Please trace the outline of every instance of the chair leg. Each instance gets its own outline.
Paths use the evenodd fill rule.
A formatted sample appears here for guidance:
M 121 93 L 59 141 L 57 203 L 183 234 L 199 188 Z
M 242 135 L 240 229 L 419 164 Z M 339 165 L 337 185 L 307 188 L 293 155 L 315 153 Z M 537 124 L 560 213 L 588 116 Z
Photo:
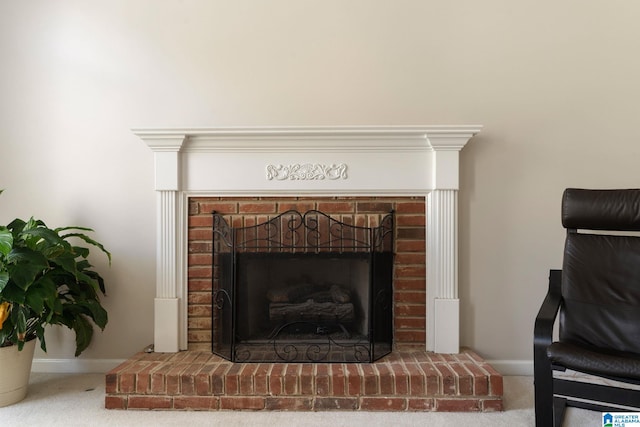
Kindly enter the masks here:
M 539 354 L 542 352 L 537 347 L 534 362 L 534 386 L 535 408 L 535 417 L 536 427 L 549 427 L 554 425 L 554 411 L 553 382 L 553 376 L 550 363 L 546 357 L 546 354 Z
M 553 400 L 554 424 L 555 427 L 561 427 L 563 422 L 565 411 L 567 404 L 567 399 L 559 397 L 554 397 Z
M 537 380 L 535 387 L 535 423 L 536 427 L 549 427 L 554 425 L 554 410 L 553 393 L 551 387 L 545 387 Z

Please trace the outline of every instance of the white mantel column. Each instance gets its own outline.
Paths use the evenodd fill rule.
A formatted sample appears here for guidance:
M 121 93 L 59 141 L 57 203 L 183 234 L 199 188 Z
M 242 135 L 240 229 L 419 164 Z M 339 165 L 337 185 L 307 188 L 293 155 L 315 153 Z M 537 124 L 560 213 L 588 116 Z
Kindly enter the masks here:
M 427 319 L 426 344 L 427 350 L 439 353 L 459 353 L 460 315 L 458 292 L 458 210 L 457 203 L 459 183 L 459 152 L 467 142 L 469 136 L 450 136 L 428 138 L 433 149 L 432 168 L 433 189 L 429 194 L 426 201 L 427 223 L 427 299 L 426 303 Z
M 181 222 L 179 217 L 182 213 L 179 208 L 180 174 L 180 150 L 185 140 L 185 135 L 172 135 L 170 136 L 147 136 L 143 139 L 154 152 L 155 174 L 155 189 L 157 193 L 156 282 L 156 296 L 154 300 L 154 351 L 159 352 L 178 352 L 180 345 L 180 332 L 184 325 L 180 301 L 184 296 L 179 294 L 178 282 L 181 280 L 182 252 L 181 238 L 183 231 L 180 226 Z
M 427 196 L 427 237 L 428 241 L 427 270 L 427 349 L 439 353 L 459 353 L 459 311 L 457 263 L 457 190 L 448 190 L 434 190 Z

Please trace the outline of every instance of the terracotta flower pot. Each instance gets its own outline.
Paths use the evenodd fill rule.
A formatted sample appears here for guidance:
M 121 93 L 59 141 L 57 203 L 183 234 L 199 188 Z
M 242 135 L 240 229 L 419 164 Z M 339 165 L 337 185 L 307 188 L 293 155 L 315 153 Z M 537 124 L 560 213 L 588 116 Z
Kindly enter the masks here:
M 7 406 L 18 402 L 25 398 L 27 391 L 34 352 L 35 346 L 37 340 L 34 339 L 25 343 L 23 351 L 18 351 L 17 346 L 0 347 L 0 407 Z

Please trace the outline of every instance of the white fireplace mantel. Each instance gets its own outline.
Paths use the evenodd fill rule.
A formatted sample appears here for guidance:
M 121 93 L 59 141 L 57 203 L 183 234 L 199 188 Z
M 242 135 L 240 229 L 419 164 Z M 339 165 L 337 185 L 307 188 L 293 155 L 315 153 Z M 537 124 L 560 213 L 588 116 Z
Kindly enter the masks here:
M 176 352 L 187 348 L 187 221 L 188 197 L 207 196 L 377 195 L 382 196 L 405 195 L 426 196 L 427 229 L 427 323 L 426 350 L 442 353 L 459 353 L 459 328 L 457 212 L 457 194 L 459 186 L 459 152 L 473 135 L 481 131 L 481 125 L 461 126 L 369 126 L 347 127 L 282 127 L 139 129 L 132 130 L 154 151 L 155 171 L 155 189 L 157 193 L 157 254 L 154 338 L 155 352 Z

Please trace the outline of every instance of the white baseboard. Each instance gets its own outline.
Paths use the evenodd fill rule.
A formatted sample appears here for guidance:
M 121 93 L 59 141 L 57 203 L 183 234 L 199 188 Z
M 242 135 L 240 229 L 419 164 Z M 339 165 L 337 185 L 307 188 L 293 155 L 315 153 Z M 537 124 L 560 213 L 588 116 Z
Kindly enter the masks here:
M 484 360 L 500 373 L 505 376 L 533 376 L 533 361 L 529 360 Z
M 106 373 L 126 360 L 124 359 L 60 359 L 38 358 L 34 358 L 32 365 L 32 372 L 61 373 Z

